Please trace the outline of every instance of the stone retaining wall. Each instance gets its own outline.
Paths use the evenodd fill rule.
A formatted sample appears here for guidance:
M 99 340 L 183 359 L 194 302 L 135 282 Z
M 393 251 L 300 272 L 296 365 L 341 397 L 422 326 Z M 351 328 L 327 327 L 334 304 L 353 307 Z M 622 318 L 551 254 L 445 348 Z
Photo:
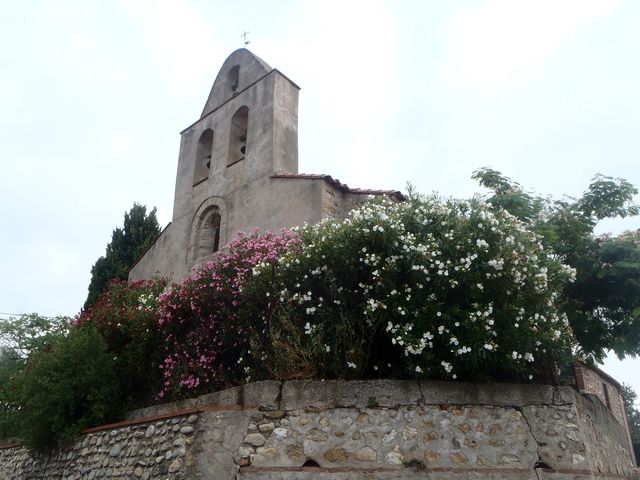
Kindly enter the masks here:
M 258 382 L 174 404 L 162 405 L 130 413 L 127 423 L 87 433 L 72 446 L 49 457 L 30 457 L 23 447 L 0 448 L 0 479 L 94 479 L 104 478 L 260 480 L 318 479 L 353 480 L 395 479 L 463 480 L 470 479 L 640 479 L 631 461 L 624 431 L 605 407 L 567 387 L 494 384 L 483 385 L 442 382 L 389 381 L 315 382 Z
M 87 433 L 72 445 L 51 455 L 31 456 L 24 447 L 0 448 L 0 479 L 59 480 L 112 478 L 133 479 L 168 478 L 174 479 L 189 478 L 185 472 L 191 460 L 187 453 L 193 442 L 194 428 L 198 419 L 197 413 L 190 415 L 118 427 Z

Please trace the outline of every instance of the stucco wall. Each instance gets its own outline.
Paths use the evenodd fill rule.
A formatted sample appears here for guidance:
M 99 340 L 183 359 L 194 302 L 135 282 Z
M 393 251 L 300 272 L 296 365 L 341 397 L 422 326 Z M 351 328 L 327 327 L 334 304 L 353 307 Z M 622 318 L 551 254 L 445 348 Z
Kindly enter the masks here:
M 432 479 L 603 479 L 640 478 L 632 467 L 624 431 L 607 409 L 566 387 L 497 384 L 482 385 L 442 382 L 382 381 L 336 382 L 258 382 L 179 403 L 148 408 L 130 413 L 128 424 L 86 434 L 72 446 L 49 457 L 31 458 L 22 447 L 0 448 L 0 479 L 87 479 L 91 478 L 248 479 Z

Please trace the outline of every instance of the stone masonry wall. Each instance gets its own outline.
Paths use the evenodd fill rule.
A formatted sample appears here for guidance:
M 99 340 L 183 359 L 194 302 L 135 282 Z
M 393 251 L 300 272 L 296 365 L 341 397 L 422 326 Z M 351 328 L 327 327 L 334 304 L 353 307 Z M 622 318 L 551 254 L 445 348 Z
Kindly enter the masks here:
M 526 385 L 402 381 L 296 382 L 258 382 L 182 402 L 152 407 L 131 413 L 126 423 L 87 433 L 72 446 L 49 457 L 30 457 L 23 447 L 0 448 L 0 479 L 87 479 L 110 478 L 133 479 L 256 480 L 331 479 L 342 480 L 413 479 L 445 480 L 640 479 L 632 465 L 624 431 L 606 408 L 566 387 Z
M 0 448 L 0 479 L 58 480 L 117 478 L 147 480 L 151 478 L 182 479 L 190 478 L 186 472 L 193 460 L 187 453 L 193 442 L 193 431 L 198 419 L 197 413 L 186 416 L 176 417 L 138 424 L 123 426 L 87 433 L 73 444 L 50 455 L 31 456 L 25 447 Z

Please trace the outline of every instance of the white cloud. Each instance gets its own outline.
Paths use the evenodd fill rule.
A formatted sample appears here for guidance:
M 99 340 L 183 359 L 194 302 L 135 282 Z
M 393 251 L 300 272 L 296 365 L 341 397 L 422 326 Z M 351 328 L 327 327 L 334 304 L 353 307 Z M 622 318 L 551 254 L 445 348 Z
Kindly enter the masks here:
M 398 84 L 396 19 L 393 14 L 393 5 L 383 1 L 358 2 L 330 0 L 325 2 L 311 2 L 299 4 L 293 15 L 290 30 L 266 44 L 261 42 L 261 51 L 265 46 L 265 59 L 286 74 L 302 87 L 300 99 L 300 170 L 331 174 L 354 186 L 377 186 L 380 178 L 385 178 L 383 166 L 388 163 L 388 141 L 391 121 L 390 112 L 394 110 L 397 96 L 402 94 L 406 85 Z M 330 137 L 323 138 L 318 132 L 326 132 Z
M 0 76 L 0 119 L 4 118 L 8 121 L 10 121 L 13 115 L 12 111 L 17 108 L 24 93 L 24 89 L 21 83 L 16 76 L 7 73 L 7 74 Z
M 163 76 L 171 79 L 174 87 L 178 90 L 193 87 L 203 75 L 210 74 L 212 70 L 212 59 L 223 57 L 225 53 L 217 40 L 212 26 L 215 25 L 215 14 L 208 15 L 184 0 L 121 0 L 120 3 L 142 32 L 155 64 L 162 69 Z
M 553 54 L 560 49 L 576 35 L 579 30 L 608 14 L 619 5 L 619 0 L 539 0 L 533 1 L 489 0 L 477 8 L 462 11 L 452 16 L 445 30 L 450 49 L 449 59 L 443 70 L 442 84 L 470 90 L 475 94 L 495 95 L 504 89 L 517 87 L 530 80 Z
M 112 136 L 110 143 L 110 148 L 112 153 L 116 154 L 120 154 L 127 153 L 130 149 L 132 141 L 132 136 L 128 133 L 119 133 Z

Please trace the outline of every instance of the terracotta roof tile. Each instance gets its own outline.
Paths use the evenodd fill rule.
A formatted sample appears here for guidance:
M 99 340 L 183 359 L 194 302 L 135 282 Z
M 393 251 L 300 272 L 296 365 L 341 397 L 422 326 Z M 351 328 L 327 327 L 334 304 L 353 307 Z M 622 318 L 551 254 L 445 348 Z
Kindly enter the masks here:
M 326 181 L 338 189 L 347 192 L 355 194 L 378 195 L 383 195 L 392 197 L 400 201 L 405 199 L 404 195 L 399 191 L 395 190 L 365 189 L 357 188 L 352 188 L 329 175 L 323 174 L 312 174 L 298 173 L 294 174 L 290 173 L 279 173 L 271 176 L 271 178 L 286 179 L 307 179 L 322 180 Z
M 597 373 L 598 375 L 612 384 L 620 391 L 622 390 L 622 385 L 614 378 L 604 371 L 594 365 L 590 365 L 580 360 L 576 360 L 573 364 L 581 364 L 585 368 L 589 369 Z

